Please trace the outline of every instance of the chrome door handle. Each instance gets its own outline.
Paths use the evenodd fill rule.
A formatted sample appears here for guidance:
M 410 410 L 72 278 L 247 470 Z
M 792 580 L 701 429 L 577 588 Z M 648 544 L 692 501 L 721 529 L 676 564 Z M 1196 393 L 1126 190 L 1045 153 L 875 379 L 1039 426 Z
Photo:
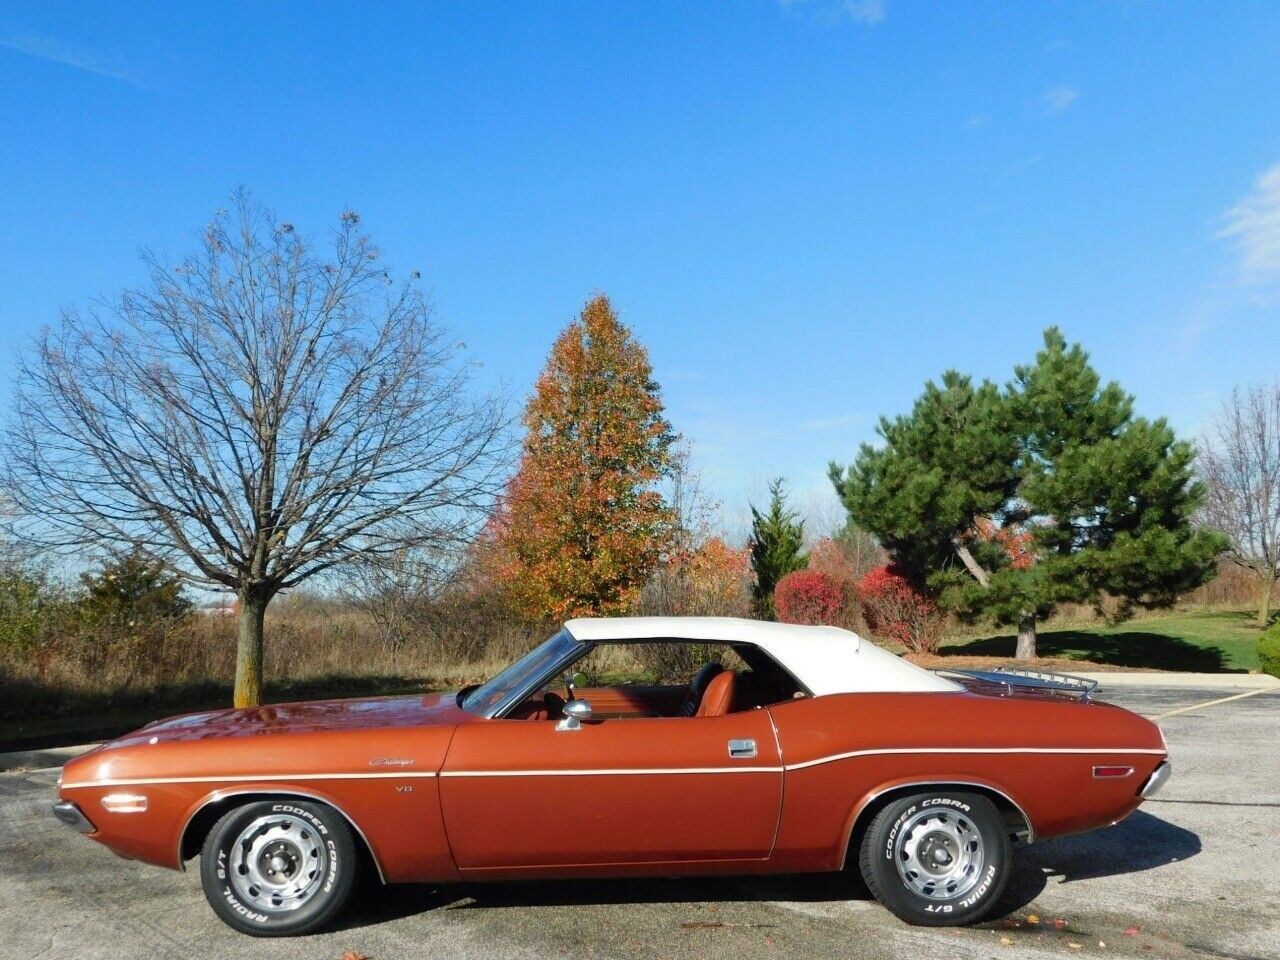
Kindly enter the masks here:
M 748 759 L 757 757 L 757 747 L 755 739 L 730 739 L 728 742 L 728 751 L 730 758 L 739 759 Z

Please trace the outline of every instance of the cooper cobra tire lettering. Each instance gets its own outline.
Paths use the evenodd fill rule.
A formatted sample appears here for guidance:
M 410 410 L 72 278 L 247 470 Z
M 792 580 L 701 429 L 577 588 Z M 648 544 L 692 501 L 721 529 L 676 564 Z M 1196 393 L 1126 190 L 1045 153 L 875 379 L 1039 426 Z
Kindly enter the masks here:
M 987 796 L 966 791 L 934 788 L 888 801 L 875 815 L 863 834 L 856 861 L 869 891 L 888 909 L 905 922 L 928 926 L 965 925 L 982 919 L 999 901 L 1009 875 L 1011 852 L 1009 832 L 999 811 Z M 966 863 L 979 873 L 976 880 L 972 871 L 965 869 Z
M 885 843 L 884 854 L 886 859 L 892 861 L 894 843 L 898 832 L 902 824 L 909 816 L 915 812 L 916 807 L 912 806 L 903 812 L 894 824 L 889 835 L 886 839 Z
M 355 839 L 342 814 L 318 801 L 249 801 L 225 813 L 207 834 L 202 851 L 200 874 L 206 898 L 220 919 L 235 929 L 258 937 L 305 934 L 326 924 L 342 908 L 352 892 L 357 861 Z M 258 873 L 257 861 L 246 855 L 251 846 L 269 842 L 294 847 L 293 860 L 308 849 L 323 862 L 323 876 L 298 874 L 299 882 L 291 885 Z

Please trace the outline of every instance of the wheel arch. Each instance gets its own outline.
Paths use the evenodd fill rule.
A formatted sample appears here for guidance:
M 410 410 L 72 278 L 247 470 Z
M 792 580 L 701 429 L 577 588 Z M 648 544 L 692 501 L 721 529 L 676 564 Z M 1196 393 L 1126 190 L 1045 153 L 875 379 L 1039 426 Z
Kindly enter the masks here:
M 1009 826 L 1011 834 L 1024 835 L 1027 843 L 1034 842 L 1034 826 L 1022 806 L 1005 791 L 988 783 L 960 778 L 937 778 L 939 779 L 915 780 L 887 784 L 868 793 L 854 806 L 846 825 L 845 842 L 842 853 L 841 870 L 847 865 L 850 852 L 857 850 L 868 827 L 879 811 L 898 798 L 927 789 L 956 789 L 985 796 L 993 802 Z
M 248 788 L 219 790 L 202 799 L 187 817 L 179 834 L 177 846 L 177 864 L 179 870 L 185 871 L 186 861 L 198 856 L 206 838 L 216 822 L 230 810 L 251 802 L 289 797 L 321 804 L 334 810 L 345 820 L 357 839 L 359 847 L 375 868 L 380 881 L 385 884 L 386 880 L 381 863 L 365 833 L 350 815 L 331 798 L 305 790 L 277 788 Z

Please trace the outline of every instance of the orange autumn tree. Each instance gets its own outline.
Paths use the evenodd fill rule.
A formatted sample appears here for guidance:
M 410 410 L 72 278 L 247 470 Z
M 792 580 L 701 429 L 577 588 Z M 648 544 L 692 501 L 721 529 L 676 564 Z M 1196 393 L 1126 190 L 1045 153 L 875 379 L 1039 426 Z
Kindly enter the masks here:
M 574 616 L 614 613 L 629 609 L 645 579 L 673 545 L 677 519 L 656 487 L 669 468 L 674 433 L 666 419 L 647 353 L 617 317 L 608 299 L 602 295 L 589 300 L 578 319 L 557 338 L 523 418 L 527 433 L 518 470 L 492 531 L 505 562 L 499 566 L 513 602 L 530 618 L 559 620 Z

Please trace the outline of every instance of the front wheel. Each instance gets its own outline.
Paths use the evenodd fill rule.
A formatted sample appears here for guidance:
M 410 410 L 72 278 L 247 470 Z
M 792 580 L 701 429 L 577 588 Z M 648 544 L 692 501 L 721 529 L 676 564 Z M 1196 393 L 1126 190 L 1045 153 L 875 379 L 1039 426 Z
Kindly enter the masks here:
M 941 926 L 964 925 L 982 919 L 1000 898 L 1010 873 L 1011 846 L 1007 829 L 998 810 L 986 796 L 965 792 L 935 791 L 914 794 L 891 802 L 873 819 L 862 841 L 859 860 L 862 875 L 874 897 L 899 918 L 915 925 Z
M 214 826 L 202 847 L 201 878 L 205 895 L 218 917 L 235 929 L 254 936 L 281 936 L 307 933 L 325 924 L 343 907 L 353 888 L 357 858 L 351 831 L 343 817 L 331 808 L 314 802 L 286 799 L 248 803 L 227 813 Z

